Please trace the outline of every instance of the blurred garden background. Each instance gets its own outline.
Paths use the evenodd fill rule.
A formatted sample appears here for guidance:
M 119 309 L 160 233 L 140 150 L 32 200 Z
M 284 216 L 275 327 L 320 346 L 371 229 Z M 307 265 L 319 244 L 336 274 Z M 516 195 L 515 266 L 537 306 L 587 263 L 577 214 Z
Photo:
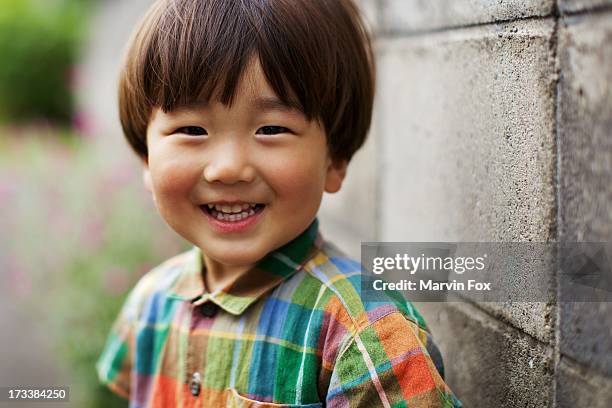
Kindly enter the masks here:
M 3 283 L 0 289 L 0 386 L 70 386 L 70 406 L 89 407 L 126 406 L 125 402 L 98 385 L 94 365 L 110 327 L 129 289 L 142 274 L 162 260 L 189 247 L 163 224 L 142 184 L 139 165 L 122 138 L 116 110 L 115 85 L 122 49 L 131 28 L 146 6 L 147 1 L 79 0 L 0 0 L 0 187 L 0 268 Z

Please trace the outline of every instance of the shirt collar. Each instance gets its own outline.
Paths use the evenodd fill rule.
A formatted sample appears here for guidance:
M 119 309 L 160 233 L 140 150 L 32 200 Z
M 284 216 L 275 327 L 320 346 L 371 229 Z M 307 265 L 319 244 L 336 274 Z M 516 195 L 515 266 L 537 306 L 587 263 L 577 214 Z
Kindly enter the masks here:
M 229 313 L 236 315 L 242 314 L 246 308 L 265 293 L 290 277 L 312 258 L 321 247 L 322 239 L 318 229 L 318 222 L 316 218 L 307 229 L 296 238 L 280 248 L 270 253 L 257 263 L 255 267 L 238 278 L 236 282 L 214 293 L 208 293 L 204 286 L 202 278 L 205 266 L 203 262 L 202 253 L 199 247 L 194 246 L 189 253 L 180 273 L 170 289 L 170 296 L 177 299 L 190 301 L 195 305 L 200 305 L 210 300 Z

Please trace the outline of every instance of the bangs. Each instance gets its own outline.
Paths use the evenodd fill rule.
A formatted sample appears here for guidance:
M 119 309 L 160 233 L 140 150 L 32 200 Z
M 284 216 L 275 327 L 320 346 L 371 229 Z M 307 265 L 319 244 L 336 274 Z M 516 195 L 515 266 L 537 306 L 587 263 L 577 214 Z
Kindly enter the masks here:
M 141 66 L 149 68 L 144 71 L 144 96 L 154 106 L 158 106 L 167 112 L 187 104 L 217 100 L 226 105 L 231 106 L 242 75 L 254 57 L 258 58 L 267 81 L 284 104 L 300 109 L 309 120 L 320 116 L 323 101 L 318 97 L 321 93 L 312 91 L 320 87 L 321 74 L 309 62 L 316 57 L 316 47 L 306 48 L 299 41 L 298 35 L 290 36 L 290 27 L 297 27 L 305 22 L 292 21 L 292 14 L 283 14 L 282 1 L 183 1 L 171 0 L 151 32 L 149 44 L 143 47 L 149 50 Z

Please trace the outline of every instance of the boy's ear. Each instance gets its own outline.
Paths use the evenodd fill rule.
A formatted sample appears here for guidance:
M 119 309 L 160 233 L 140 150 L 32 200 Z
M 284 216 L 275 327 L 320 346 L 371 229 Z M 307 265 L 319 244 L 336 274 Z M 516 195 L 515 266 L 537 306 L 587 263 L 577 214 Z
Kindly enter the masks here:
M 343 181 L 346 175 L 348 163 L 348 160 L 344 159 L 340 160 L 335 160 L 331 159 L 328 168 L 327 172 L 327 176 L 325 186 L 325 191 L 329 193 L 334 193 L 340 190 Z
M 150 172 L 147 161 L 143 159 L 143 181 L 145 188 L 145 189 L 151 193 L 153 193 L 151 177 Z

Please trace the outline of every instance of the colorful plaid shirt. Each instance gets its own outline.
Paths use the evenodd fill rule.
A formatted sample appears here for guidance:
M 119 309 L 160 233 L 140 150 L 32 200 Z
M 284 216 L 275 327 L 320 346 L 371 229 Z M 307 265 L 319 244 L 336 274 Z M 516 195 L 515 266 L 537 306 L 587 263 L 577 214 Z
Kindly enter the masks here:
M 291 242 L 267 256 L 231 286 L 214 293 L 207 292 L 202 279 L 203 267 L 202 254 L 198 247 L 172 258 L 146 274 L 131 292 L 111 331 L 104 350 L 97 364 L 98 376 L 115 392 L 129 399 L 131 407 L 443 407 L 461 407 L 438 373 L 426 348 L 431 339 L 422 318 L 410 303 L 396 293 L 376 302 L 365 302 L 360 295 L 360 263 L 347 258 L 332 245 L 321 240 L 316 219 L 307 230 Z

